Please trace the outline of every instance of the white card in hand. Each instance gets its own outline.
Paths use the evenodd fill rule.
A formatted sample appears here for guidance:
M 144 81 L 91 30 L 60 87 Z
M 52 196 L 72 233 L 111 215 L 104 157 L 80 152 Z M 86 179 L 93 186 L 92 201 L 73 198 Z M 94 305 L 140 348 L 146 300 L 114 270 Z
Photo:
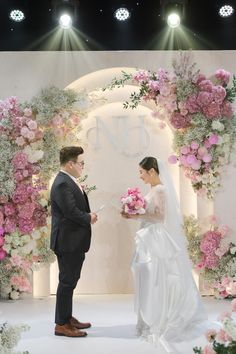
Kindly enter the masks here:
M 99 212 L 105 208 L 105 204 L 102 205 L 94 212 L 97 213 Z

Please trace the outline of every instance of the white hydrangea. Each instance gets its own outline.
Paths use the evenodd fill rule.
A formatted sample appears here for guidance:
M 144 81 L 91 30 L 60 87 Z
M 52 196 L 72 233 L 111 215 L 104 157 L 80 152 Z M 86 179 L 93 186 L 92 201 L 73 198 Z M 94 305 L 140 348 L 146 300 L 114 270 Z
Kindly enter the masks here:
M 224 124 L 222 123 L 218 120 L 213 120 L 212 124 L 212 128 L 215 130 L 219 131 L 223 131 L 224 129 Z
M 236 252 L 236 246 L 230 248 L 230 253 L 234 255 Z
M 33 149 L 30 145 L 28 145 L 24 148 L 23 152 L 27 154 L 28 158 L 28 161 L 31 163 L 35 163 L 42 159 L 43 158 L 44 152 L 41 150 L 37 150 Z

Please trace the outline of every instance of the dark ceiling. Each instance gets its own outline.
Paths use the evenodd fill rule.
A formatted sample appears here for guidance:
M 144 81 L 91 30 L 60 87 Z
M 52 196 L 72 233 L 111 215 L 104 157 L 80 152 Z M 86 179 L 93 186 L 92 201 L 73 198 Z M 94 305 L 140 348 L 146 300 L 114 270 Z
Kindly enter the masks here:
M 183 49 L 210 50 L 231 50 L 236 49 L 236 0 L 225 2 L 235 4 L 235 13 L 229 18 L 221 18 L 218 14 L 218 6 L 224 0 L 189 0 L 185 8 L 185 17 L 181 29 L 169 30 L 161 15 L 160 0 L 79 0 L 78 17 L 73 30 L 59 30 L 53 18 L 53 11 L 52 0 L 0 0 L 0 51 L 68 50 L 173 50 Z M 15 7 L 25 8 L 26 18 L 22 23 L 14 23 L 9 18 L 9 11 Z M 130 20 L 120 23 L 113 17 L 114 10 L 121 6 L 129 9 L 131 13 Z

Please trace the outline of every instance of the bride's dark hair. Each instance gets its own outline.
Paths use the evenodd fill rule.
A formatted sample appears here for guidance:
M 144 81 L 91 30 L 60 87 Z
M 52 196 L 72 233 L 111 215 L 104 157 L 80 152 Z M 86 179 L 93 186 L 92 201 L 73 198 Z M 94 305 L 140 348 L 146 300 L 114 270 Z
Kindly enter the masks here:
M 158 173 L 156 174 L 159 174 L 159 170 L 157 160 L 155 157 L 152 157 L 148 156 L 150 157 L 145 157 L 139 164 L 139 166 L 148 171 L 152 168 Z

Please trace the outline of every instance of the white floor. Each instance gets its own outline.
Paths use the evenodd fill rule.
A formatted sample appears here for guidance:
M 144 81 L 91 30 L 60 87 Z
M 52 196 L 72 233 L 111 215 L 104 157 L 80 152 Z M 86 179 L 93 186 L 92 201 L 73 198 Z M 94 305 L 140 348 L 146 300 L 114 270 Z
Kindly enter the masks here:
M 7 321 L 12 324 L 19 323 L 26 323 L 30 325 L 30 331 L 24 333 L 17 349 L 22 351 L 28 350 L 30 354 L 46 354 L 50 353 L 65 354 L 77 354 L 75 353 L 87 354 L 161 354 L 157 348 L 141 340 L 135 336 L 135 329 L 136 317 L 133 311 L 133 295 L 83 295 L 74 298 L 74 315 L 82 321 L 88 321 L 92 322 L 93 326 L 87 330 L 88 336 L 84 338 L 70 338 L 54 336 L 54 315 L 55 297 L 44 298 L 40 299 L 27 298 L 15 301 L 0 301 L 0 323 Z M 215 321 L 219 313 L 229 310 L 230 306 L 230 301 L 224 300 L 216 300 L 211 297 L 204 297 L 203 300 L 208 312 L 209 319 Z M 206 342 L 203 336 L 191 342 L 178 344 L 177 349 L 177 353 L 184 354 L 193 354 L 192 347 L 196 345 L 204 345 Z

